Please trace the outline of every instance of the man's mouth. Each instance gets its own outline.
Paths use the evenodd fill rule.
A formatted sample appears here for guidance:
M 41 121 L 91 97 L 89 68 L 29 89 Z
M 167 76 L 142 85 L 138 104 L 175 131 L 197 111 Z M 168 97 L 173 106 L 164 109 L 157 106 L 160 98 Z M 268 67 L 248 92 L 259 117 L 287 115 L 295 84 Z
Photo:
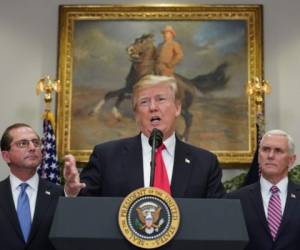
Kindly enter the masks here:
M 25 159 L 27 159 L 34 160 L 38 158 L 38 156 L 36 155 L 28 155 L 28 157 L 27 155 Z
M 159 116 L 155 116 L 151 117 L 150 121 L 153 126 L 158 125 L 160 123 L 161 119 Z
M 276 164 L 274 163 L 265 163 L 266 166 L 276 166 Z

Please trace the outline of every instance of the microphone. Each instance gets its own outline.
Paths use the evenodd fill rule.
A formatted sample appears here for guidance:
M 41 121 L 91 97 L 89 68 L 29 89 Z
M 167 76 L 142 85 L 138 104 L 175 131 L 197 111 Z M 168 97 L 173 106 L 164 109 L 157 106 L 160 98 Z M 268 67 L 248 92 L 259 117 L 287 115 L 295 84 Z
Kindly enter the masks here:
M 151 153 L 151 160 L 150 165 L 151 169 L 150 176 L 150 186 L 153 187 L 154 179 L 155 161 L 155 150 L 162 144 L 163 140 L 163 132 L 158 129 L 154 128 L 151 133 L 151 134 L 149 138 L 149 144 L 150 144 L 152 148 Z

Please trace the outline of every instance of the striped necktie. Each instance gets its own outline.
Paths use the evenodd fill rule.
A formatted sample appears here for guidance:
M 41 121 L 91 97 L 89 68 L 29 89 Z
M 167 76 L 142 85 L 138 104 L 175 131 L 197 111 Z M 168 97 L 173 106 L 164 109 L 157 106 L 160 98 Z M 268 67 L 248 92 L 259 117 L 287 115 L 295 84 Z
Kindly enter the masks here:
M 279 194 L 279 190 L 277 186 L 272 186 L 270 190 L 272 194 L 271 195 L 269 202 L 268 209 L 268 217 L 267 219 L 269 227 L 273 240 L 274 241 L 275 241 L 279 227 L 281 222 L 282 216 L 281 203 Z
M 17 213 L 20 225 L 23 235 L 25 242 L 27 242 L 30 231 L 31 225 L 31 219 L 30 206 L 28 196 L 26 192 L 26 187 L 27 189 L 28 185 L 27 183 L 23 183 L 19 185 L 21 190 L 20 192 L 17 203 Z
M 165 165 L 163 159 L 162 155 L 162 151 L 165 149 L 165 145 L 163 143 L 157 150 L 156 148 L 155 159 L 155 167 L 154 180 L 154 184 L 153 186 L 161 189 L 171 194 L 169 179 L 167 173 Z

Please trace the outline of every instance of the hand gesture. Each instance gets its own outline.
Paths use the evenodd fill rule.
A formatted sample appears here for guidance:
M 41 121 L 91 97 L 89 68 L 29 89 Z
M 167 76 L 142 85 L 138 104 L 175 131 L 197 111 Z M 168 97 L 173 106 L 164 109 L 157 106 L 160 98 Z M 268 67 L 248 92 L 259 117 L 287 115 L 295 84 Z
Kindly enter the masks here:
M 65 156 L 64 170 L 63 173 L 65 181 L 65 185 L 64 188 L 66 196 L 71 197 L 76 197 L 80 191 L 81 189 L 86 187 L 86 183 L 81 183 L 80 180 L 79 173 L 76 166 L 76 161 L 74 156 L 70 154 Z

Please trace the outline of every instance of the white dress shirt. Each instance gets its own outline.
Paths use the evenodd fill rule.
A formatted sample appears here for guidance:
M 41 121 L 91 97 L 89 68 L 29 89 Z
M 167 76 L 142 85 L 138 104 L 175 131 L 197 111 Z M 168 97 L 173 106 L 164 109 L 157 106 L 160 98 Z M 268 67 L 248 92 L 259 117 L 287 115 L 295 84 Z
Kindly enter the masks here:
M 35 175 L 26 181 L 26 182 L 28 185 L 27 189 L 26 187 L 26 192 L 28 196 L 30 206 L 31 218 L 31 222 L 33 219 L 34 214 L 35 210 L 35 207 L 37 195 L 39 180 L 38 174 L 36 172 Z M 24 182 L 21 180 L 11 173 L 10 172 L 10 177 L 9 175 L 14 204 L 17 211 L 17 205 L 18 199 L 21 189 L 19 185 Z
M 267 219 L 268 209 L 268 205 L 272 194 L 270 190 L 273 185 L 272 183 L 271 183 L 262 176 L 261 176 L 260 180 L 261 190 L 261 195 L 262 195 L 264 211 Z M 287 195 L 288 178 L 286 177 L 276 184 L 279 190 L 279 194 L 281 203 L 281 209 L 283 215 L 285 207 Z
M 176 142 L 175 133 L 173 133 L 167 140 L 163 141 L 164 146 L 167 148 L 162 151 L 162 155 L 166 168 L 170 185 L 171 185 L 174 161 L 175 151 L 175 146 Z M 150 185 L 150 178 L 151 168 L 150 164 L 151 160 L 151 146 L 150 146 L 148 141 L 149 139 L 143 134 L 141 134 L 142 149 L 143 161 L 144 184 L 144 187 L 149 187 Z

